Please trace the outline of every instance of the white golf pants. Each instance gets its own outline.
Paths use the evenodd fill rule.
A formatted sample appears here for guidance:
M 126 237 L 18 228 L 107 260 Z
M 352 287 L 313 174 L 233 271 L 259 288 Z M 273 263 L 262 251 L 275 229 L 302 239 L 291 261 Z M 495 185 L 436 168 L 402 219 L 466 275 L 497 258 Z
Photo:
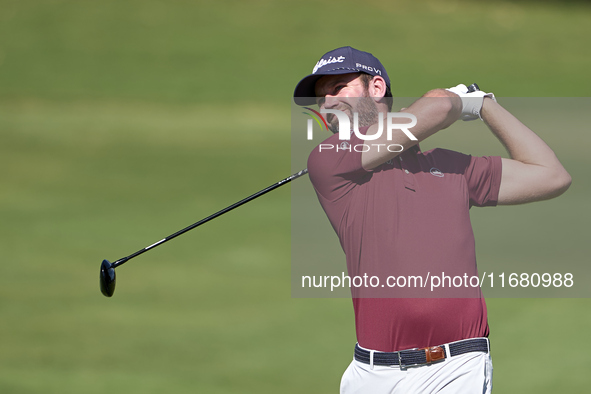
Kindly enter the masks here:
M 492 390 L 492 361 L 489 353 L 479 352 L 469 352 L 440 361 L 432 364 L 402 368 L 395 366 L 382 366 L 365 364 L 354 359 L 349 366 L 342 377 L 340 389 L 340 394 L 420 394 L 434 393 L 451 394 L 490 394 Z

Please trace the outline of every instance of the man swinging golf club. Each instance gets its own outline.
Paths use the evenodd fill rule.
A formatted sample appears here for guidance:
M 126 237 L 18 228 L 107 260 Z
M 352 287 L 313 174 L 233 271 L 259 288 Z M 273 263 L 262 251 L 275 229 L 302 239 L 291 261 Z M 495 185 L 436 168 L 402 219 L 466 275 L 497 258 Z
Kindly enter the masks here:
M 476 262 L 474 238 L 469 216 L 469 208 L 527 203 L 556 197 L 568 189 L 572 180 L 551 149 L 532 131 L 496 102 L 495 95 L 461 85 L 448 89 L 433 89 L 401 112 L 415 117 L 417 121 L 410 131 L 416 140 L 401 132 L 384 132 L 390 119 L 383 119 L 392 107 L 389 76 L 379 60 L 369 53 L 343 46 L 327 53 L 316 64 L 312 73 L 299 82 L 293 95 L 298 105 L 318 105 L 334 134 L 312 151 L 308 161 L 309 174 L 320 203 L 337 234 L 345 254 L 349 277 L 367 272 L 376 274 L 425 272 L 476 273 Z M 341 393 L 489 393 L 492 389 L 492 370 L 486 305 L 479 288 L 472 289 L 469 296 L 444 293 L 441 298 L 424 297 L 420 293 L 389 297 L 383 288 L 352 291 L 357 341 L 353 360 L 345 372 L 341 382 Z M 508 151 L 510 159 L 493 156 L 475 157 L 444 149 L 422 152 L 418 143 L 459 120 L 482 119 Z M 351 129 L 342 134 L 338 113 L 347 115 Z M 383 149 L 394 144 L 401 149 Z

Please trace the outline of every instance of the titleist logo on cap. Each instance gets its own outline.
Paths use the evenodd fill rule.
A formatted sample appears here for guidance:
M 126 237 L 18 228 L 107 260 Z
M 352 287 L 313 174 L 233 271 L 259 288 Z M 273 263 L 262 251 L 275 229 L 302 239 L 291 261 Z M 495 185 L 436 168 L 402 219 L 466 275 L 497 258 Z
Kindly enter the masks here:
M 340 56 L 336 58 L 331 56 L 328 60 L 322 59 L 319 60 L 315 66 L 312 73 L 316 73 L 318 69 L 328 64 L 337 63 L 341 63 L 345 60 L 345 56 Z

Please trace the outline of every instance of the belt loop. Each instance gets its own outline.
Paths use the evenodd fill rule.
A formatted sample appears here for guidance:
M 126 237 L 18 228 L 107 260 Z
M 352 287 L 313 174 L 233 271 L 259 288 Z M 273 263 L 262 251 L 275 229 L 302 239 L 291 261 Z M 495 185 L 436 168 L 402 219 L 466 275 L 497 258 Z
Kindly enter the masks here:
M 370 350 L 370 369 L 373 370 L 374 368 L 374 350 Z
M 450 348 L 448 343 L 444 344 L 446 356 L 446 359 L 451 357 L 451 353 Z
M 488 355 L 489 353 L 490 355 L 490 341 L 488 337 L 486 338 L 487 344 Z

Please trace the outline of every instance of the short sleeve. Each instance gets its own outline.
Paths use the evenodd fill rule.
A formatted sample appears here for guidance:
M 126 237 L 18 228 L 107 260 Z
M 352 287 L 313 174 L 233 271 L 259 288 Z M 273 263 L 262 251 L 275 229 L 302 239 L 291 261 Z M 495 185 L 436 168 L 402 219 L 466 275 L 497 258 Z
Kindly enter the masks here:
M 309 156 L 308 161 L 308 168 L 310 179 L 317 193 L 329 201 L 336 201 L 348 193 L 355 185 L 368 180 L 371 176 L 371 171 L 364 170 L 361 163 L 361 149 L 355 148 L 362 145 L 364 142 L 355 135 L 351 135 L 351 139 L 347 141 L 337 139 L 339 134 L 335 134 L 316 146 Z
M 467 182 L 470 202 L 470 206 L 476 206 L 480 207 L 497 205 L 500 187 L 502 171 L 502 164 L 501 157 L 497 156 L 491 156 L 479 157 L 471 156 L 470 161 L 465 171 L 464 175 Z

